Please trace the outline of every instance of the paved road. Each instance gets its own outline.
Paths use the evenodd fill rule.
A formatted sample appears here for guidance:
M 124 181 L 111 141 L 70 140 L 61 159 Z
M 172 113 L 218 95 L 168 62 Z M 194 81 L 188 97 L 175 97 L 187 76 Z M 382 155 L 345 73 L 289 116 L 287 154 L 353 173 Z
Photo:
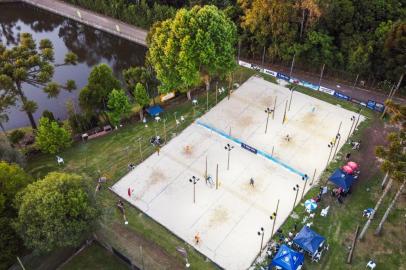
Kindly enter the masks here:
M 83 9 L 79 7 L 68 4 L 67 3 L 55 0 L 21 0 L 24 2 L 38 7 L 60 15 L 77 21 L 93 27 L 103 31 L 108 32 L 134 42 L 135 42 L 144 46 L 147 46 L 146 41 L 147 31 L 143 29 L 122 22 L 112 18 Z
M 354 88 L 351 86 L 341 82 L 336 82 L 330 79 L 323 79 L 321 85 L 329 88 L 343 93 L 356 99 L 363 101 L 374 100 L 383 103 L 386 99 L 388 93 L 384 93 L 380 92 L 357 87 Z M 294 69 L 292 74 L 292 78 L 293 77 L 310 82 L 317 85 L 319 84 L 319 77 L 313 74 Z M 289 68 L 275 65 L 271 65 L 267 63 L 263 67 L 286 74 L 289 74 L 290 70 Z M 399 97 L 395 97 L 394 100 L 401 103 L 405 102 L 405 99 Z M 243 60 L 252 63 L 261 64 L 255 61 L 242 59 Z

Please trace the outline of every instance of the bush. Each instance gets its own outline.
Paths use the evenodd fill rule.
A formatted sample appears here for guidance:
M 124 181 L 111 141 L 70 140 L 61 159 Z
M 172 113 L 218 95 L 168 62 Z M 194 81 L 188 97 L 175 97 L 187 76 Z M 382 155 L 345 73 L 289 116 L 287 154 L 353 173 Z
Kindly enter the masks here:
M 25 156 L 18 150 L 12 147 L 11 146 L 6 139 L 2 138 L 0 138 L 0 160 L 2 160 L 6 161 L 10 163 L 15 163 L 21 165 L 19 166 L 24 166 L 25 164 Z

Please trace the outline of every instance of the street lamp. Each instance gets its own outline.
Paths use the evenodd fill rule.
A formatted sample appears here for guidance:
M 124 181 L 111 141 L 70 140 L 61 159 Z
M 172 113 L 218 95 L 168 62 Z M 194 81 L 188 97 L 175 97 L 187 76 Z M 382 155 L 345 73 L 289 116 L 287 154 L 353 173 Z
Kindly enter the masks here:
M 198 103 L 197 99 L 193 99 L 192 101 L 193 109 L 193 115 L 195 118 L 195 108 Z
M 355 123 L 356 117 L 354 116 L 353 115 L 350 119 L 352 123 L 351 126 L 350 130 L 348 134 L 347 139 L 348 140 L 351 134 L 353 127 Z
M 303 199 L 304 194 L 307 183 L 307 182 L 309 178 L 307 174 L 305 174 L 302 176 L 302 180 L 305 181 L 301 196 L 301 199 Z
M 261 226 L 260 231 L 257 232 L 258 236 L 261 236 L 261 242 L 259 254 L 261 254 L 262 249 L 263 245 L 264 235 L 264 228 L 262 227 Z
M 265 112 L 267 115 L 266 125 L 265 132 L 266 135 L 267 131 L 269 119 L 269 116 L 272 111 L 273 113 L 273 109 L 270 109 L 268 106 L 265 110 Z
M 293 92 L 296 87 L 296 85 L 292 87 L 291 90 L 290 95 L 290 99 L 288 109 L 288 111 L 290 111 L 291 105 L 293 94 Z
M 327 167 L 331 156 L 332 150 L 334 146 L 334 143 L 330 141 L 328 145 L 328 146 L 330 149 L 329 155 L 327 161 L 326 167 Z
M 271 237 L 273 236 L 275 224 L 276 222 L 276 218 L 278 213 L 279 203 L 280 200 L 278 199 L 276 210 L 275 213 L 274 211 L 270 217 L 271 220 L 273 220 L 272 230 L 271 233 Z
M 337 152 L 339 145 L 341 136 L 340 133 L 337 133 L 336 138 L 336 142 L 337 142 L 336 145 L 336 147 L 332 158 L 333 160 Z M 337 141 L 338 140 L 338 143 Z
M 228 143 L 225 147 L 226 148 L 224 149 L 228 151 L 228 157 L 227 166 L 227 170 L 229 170 L 230 158 L 230 154 L 231 150 L 235 147 L 229 144 Z
M 200 179 L 194 176 L 192 176 L 189 180 L 189 182 L 193 184 L 193 203 L 195 203 L 195 190 L 196 184 Z
M 294 188 L 293 186 L 293 190 L 296 191 L 295 199 L 294 202 L 292 210 L 293 211 L 295 207 L 299 191 L 300 188 L 298 184 L 296 184 Z

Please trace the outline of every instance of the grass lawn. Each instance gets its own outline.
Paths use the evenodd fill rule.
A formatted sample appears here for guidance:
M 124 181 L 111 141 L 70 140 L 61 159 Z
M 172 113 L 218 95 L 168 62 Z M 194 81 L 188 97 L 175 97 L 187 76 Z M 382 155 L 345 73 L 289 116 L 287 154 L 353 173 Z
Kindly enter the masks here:
M 123 254 L 134 260 L 138 258 L 119 241 L 118 235 L 114 235 L 114 226 L 123 222 L 122 215 L 115 209 L 118 198 L 106 188 L 112 185 L 122 177 L 127 171 L 127 166 L 130 162 L 137 164 L 157 150 L 150 145 L 149 140 L 153 135 L 157 134 L 168 140 L 180 132 L 199 116 L 205 112 L 207 104 L 207 97 L 205 92 L 200 92 L 200 96 L 192 95 L 193 97 L 198 99 L 198 104 L 194 108 L 190 101 L 178 100 L 175 106 L 165 107 L 165 112 L 160 118 L 167 120 L 157 123 L 150 118 L 146 128 L 143 123 L 130 124 L 103 137 L 86 142 L 75 143 L 72 147 L 59 154 L 65 159 L 65 165 L 59 167 L 56 163 L 55 156 L 40 154 L 28 161 L 28 172 L 38 179 L 52 171 L 62 171 L 86 174 L 94 183 L 96 187 L 96 180 L 100 175 L 105 176 L 109 179 L 107 184 L 96 195 L 103 209 L 99 233 L 106 236 L 112 246 L 123 252 Z M 178 262 L 183 264 L 183 258 L 176 252 L 176 247 L 183 246 L 188 250 L 191 269 L 215 269 L 216 267 L 213 263 L 206 261 L 204 256 L 196 251 L 156 222 L 144 215 L 136 208 L 126 205 L 126 213 L 129 223 L 126 228 L 162 249 L 166 254 Z M 355 230 L 353 215 L 359 217 L 359 210 L 366 205 L 370 206 L 369 195 L 363 196 L 353 196 L 344 206 L 350 208 L 340 210 L 341 216 L 332 215 L 319 223 L 320 228 L 331 229 L 339 229 L 336 233 L 336 237 L 342 237 L 343 233 L 351 232 Z M 326 94 L 310 90 L 300 88 L 297 90 L 354 111 L 359 110 L 359 106 L 344 101 L 338 100 Z M 239 68 L 234 77 L 234 81 L 243 82 L 251 76 L 258 73 L 254 70 Z M 216 98 L 215 91 L 210 91 L 208 98 L 208 107 L 214 107 Z M 85 253 L 77 259 L 85 264 L 87 260 L 93 261 L 91 252 L 87 257 Z M 177 127 L 175 123 L 175 118 L 179 120 L 182 115 L 186 120 Z M 370 119 L 374 116 L 371 111 L 364 109 L 363 113 Z M 341 261 L 342 256 L 337 258 L 332 254 L 328 261 Z M 288 219 L 283 227 L 287 228 L 292 225 L 294 221 Z M 330 238 L 333 232 L 320 231 L 320 233 Z M 342 269 L 328 266 L 324 268 L 317 266 L 313 269 Z M 365 121 L 360 126 L 360 130 L 369 125 L 370 121 Z M 338 162 L 330 165 L 330 169 L 337 167 Z M 317 193 L 318 188 L 314 188 L 309 193 Z M 218 99 L 225 98 L 227 93 L 223 93 Z M 161 265 L 159 269 L 168 269 L 166 265 Z M 227 84 L 227 82 L 219 83 L 219 87 Z M 271 76 L 264 79 L 275 81 Z M 332 222 L 341 226 L 330 226 Z M 330 249 L 334 248 L 333 242 Z M 342 247 L 338 245 L 337 250 Z
M 92 269 L 103 270 L 127 270 L 131 268 L 124 262 L 101 246 L 95 243 L 94 243 L 87 247 L 83 250 L 76 256 L 70 261 L 61 268 L 61 270 L 88 270 Z

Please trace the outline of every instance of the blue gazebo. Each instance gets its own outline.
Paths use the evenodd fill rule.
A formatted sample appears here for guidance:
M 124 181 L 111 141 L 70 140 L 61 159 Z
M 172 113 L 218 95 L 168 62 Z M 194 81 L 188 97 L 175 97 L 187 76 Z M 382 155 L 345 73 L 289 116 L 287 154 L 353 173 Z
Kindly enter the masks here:
M 340 169 L 338 169 L 333 172 L 333 173 L 329 178 L 329 180 L 337 186 L 342 188 L 346 191 L 348 191 L 353 183 L 354 181 L 354 176 L 346 173 Z
M 301 230 L 295 237 L 292 242 L 299 247 L 313 256 L 317 254 L 319 248 L 323 246 L 325 239 L 323 236 L 321 236 L 306 226 L 304 226 Z
M 283 269 L 284 270 L 295 270 L 300 269 L 304 261 L 304 254 L 293 250 L 286 245 L 282 244 L 278 252 L 273 259 L 271 264 L 269 265 L 268 270 L 270 270 L 274 267 L 278 267 Z
M 159 114 L 164 111 L 163 110 L 159 105 L 154 105 L 156 106 L 151 106 L 148 108 L 146 110 L 148 114 L 154 117 L 159 115 Z

